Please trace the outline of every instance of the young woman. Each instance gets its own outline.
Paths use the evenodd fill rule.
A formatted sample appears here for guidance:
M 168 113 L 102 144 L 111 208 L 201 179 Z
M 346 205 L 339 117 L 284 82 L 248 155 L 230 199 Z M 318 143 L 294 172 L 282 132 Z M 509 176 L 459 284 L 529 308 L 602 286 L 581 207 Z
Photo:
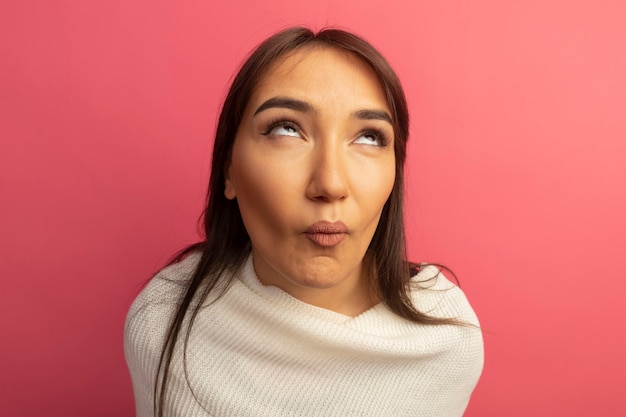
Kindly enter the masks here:
M 235 78 L 224 103 L 217 128 L 205 217 L 205 240 L 188 248 L 152 280 L 133 303 L 125 327 L 125 352 L 133 383 L 138 416 L 462 416 L 480 374 L 483 361 L 482 339 L 475 315 L 463 294 L 432 266 L 410 264 L 406 261 L 403 222 L 403 173 L 408 133 L 408 114 L 404 94 L 396 75 L 381 55 L 369 43 L 345 31 L 328 29 L 315 33 L 303 28 L 291 28 L 268 38 L 252 53 Z

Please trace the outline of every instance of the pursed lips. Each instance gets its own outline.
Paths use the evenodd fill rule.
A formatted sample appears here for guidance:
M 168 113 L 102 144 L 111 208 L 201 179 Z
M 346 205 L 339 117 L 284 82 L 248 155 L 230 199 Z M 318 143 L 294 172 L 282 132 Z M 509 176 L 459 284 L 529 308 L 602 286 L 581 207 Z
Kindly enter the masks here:
M 343 241 L 348 234 L 348 228 L 343 222 L 339 221 L 332 222 L 326 221 L 318 221 L 308 227 L 304 233 L 312 242 L 321 247 L 332 247 L 337 245 Z

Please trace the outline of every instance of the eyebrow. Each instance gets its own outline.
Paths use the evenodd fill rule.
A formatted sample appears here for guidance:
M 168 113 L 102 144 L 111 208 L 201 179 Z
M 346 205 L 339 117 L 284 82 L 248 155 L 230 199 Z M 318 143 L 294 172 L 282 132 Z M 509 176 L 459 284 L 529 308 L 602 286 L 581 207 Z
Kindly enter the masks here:
M 300 112 L 315 112 L 314 107 L 310 104 L 304 101 L 299 100 L 285 97 L 274 97 L 269 99 L 260 105 L 255 112 L 254 115 L 271 108 L 285 108 L 293 110 Z
M 388 112 L 380 110 L 360 110 L 356 112 L 355 111 L 354 115 L 357 119 L 366 120 L 380 120 L 385 121 L 393 125 L 392 119 Z
M 304 113 L 314 113 L 318 110 L 308 102 L 287 97 L 274 97 L 265 101 L 258 107 L 254 113 L 256 115 L 268 109 L 275 108 L 285 108 Z M 354 118 L 362 120 L 381 120 L 393 125 L 392 119 L 389 113 L 382 110 L 364 109 L 356 111 L 352 115 Z

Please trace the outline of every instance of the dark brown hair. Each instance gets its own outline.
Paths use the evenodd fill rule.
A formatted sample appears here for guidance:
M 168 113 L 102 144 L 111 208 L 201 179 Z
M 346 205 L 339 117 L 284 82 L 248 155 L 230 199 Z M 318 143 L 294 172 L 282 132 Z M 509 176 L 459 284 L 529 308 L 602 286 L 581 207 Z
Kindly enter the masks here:
M 201 305 L 210 293 L 217 293 L 217 298 L 225 290 L 251 252 L 250 240 L 243 223 L 236 200 L 229 200 L 224 196 L 225 168 L 229 160 L 236 134 L 251 95 L 271 64 L 277 59 L 304 47 L 330 47 L 353 54 L 368 64 L 377 75 L 392 113 L 394 134 L 395 168 L 395 183 L 389 198 L 384 206 L 378 226 L 364 257 L 364 264 L 370 275 L 373 287 L 379 297 L 395 314 L 414 322 L 428 324 L 450 324 L 456 321 L 431 317 L 417 310 L 411 302 L 409 281 L 417 266 L 407 262 L 403 212 L 403 176 L 409 127 L 408 109 L 403 90 L 395 73 L 383 56 L 365 40 L 346 31 L 335 29 L 325 29 L 315 33 L 308 29 L 297 27 L 280 32 L 261 43 L 246 60 L 234 79 L 223 104 L 217 127 L 212 158 L 212 164 L 206 207 L 203 214 L 204 240 L 185 249 L 171 261 L 176 263 L 191 252 L 201 252 L 201 258 L 193 275 L 187 285 L 186 290 L 170 326 L 161 354 L 154 392 L 155 415 L 162 416 L 165 401 L 170 365 L 176 344 L 181 342 L 181 329 L 185 328 L 187 332 L 182 332 L 185 353 L 190 329 Z

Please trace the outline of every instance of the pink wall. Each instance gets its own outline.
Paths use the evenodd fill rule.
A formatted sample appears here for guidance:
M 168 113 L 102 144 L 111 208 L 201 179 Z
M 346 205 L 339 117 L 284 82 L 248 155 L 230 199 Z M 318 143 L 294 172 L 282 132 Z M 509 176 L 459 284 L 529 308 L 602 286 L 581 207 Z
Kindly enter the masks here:
M 206 182 L 215 115 L 232 72 L 250 48 L 278 28 L 301 23 L 318 28 L 327 24 L 347 27 L 367 37 L 387 55 L 405 83 L 413 119 L 408 173 L 410 250 L 413 260 L 441 261 L 455 269 L 485 328 L 486 370 L 467 413 L 467 417 L 622 416 L 626 414 L 625 306 L 626 186 L 626 3 L 619 0 L 443 1 L 315 1 L 302 6 L 286 0 L 254 0 L 162 2 L 143 0 L 5 2 L 0 5 L 0 272 L 0 414 L 4 416 L 133 416 L 132 390 L 122 354 L 122 328 L 128 306 L 141 285 L 176 249 L 194 240 Z

